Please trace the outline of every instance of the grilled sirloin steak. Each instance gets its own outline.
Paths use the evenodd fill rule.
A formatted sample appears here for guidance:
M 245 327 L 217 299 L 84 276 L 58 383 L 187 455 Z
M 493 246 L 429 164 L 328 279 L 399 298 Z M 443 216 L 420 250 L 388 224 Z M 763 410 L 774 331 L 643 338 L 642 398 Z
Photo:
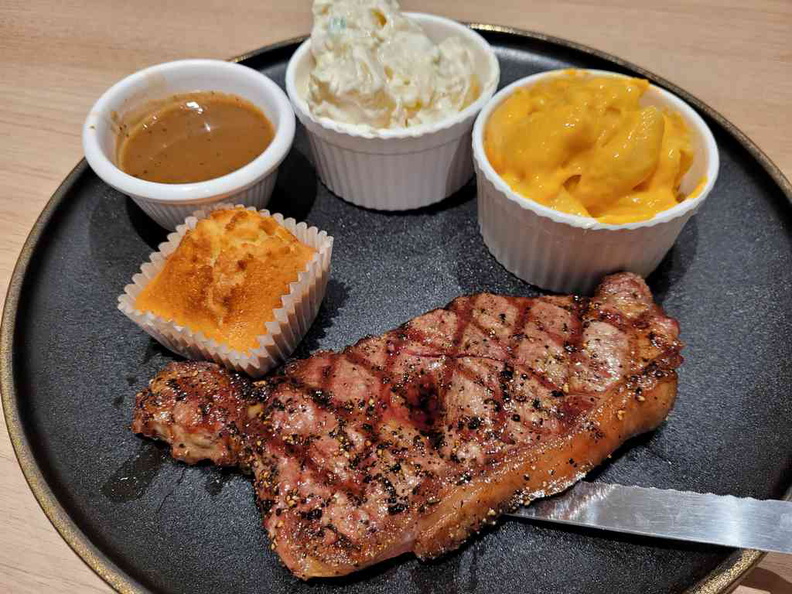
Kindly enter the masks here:
M 681 362 L 677 323 L 656 306 L 644 281 L 624 272 L 605 278 L 593 298 L 549 296 L 534 299 L 483 294 L 462 297 L 380 336 L 368 337 L 340 352 L 322 352 L 288 365 L 283 374 L 255 383 L 209 362 L 170 363 L 136 398 L 133 431 L 170 442 L 173 456 L 190 464 L 206 459 L 252 472 L 260 510 L 274 550 L 297 577 L 339 576 L 411 550 L 424 560 L 458 547 L 470 534 L 508 508 L 567 488 L 633 435 L 655 428 L 668 414 L 676 395 L 676 368 Z

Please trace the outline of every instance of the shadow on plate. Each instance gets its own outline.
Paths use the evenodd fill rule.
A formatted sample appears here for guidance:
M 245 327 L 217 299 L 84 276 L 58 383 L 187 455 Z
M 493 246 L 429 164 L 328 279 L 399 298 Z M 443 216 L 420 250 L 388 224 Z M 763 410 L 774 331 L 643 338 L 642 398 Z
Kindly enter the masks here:
M 622 459 L 632 454 L 637 454 L 641 451 L 647 450 L 654 456 L 668 463 L 667 458 L 652 445 L 658 433 L 662 431 L 662 425 L 660 428 L 634 437 L 624 443 L 605 460 L 593 469 L 586 475 L 585 480 L 590 482 L 594 482 Z
M 472 178 L 456 192 L 436 203 L 426 206 L 414 209 L 389 211 L 369 208 L 353 204 L 333 192 L 328 188 L 324 187 L 328 194 L 365 213 L 389 217 L 402 217 L 431 216 L 447 210 L 455 208 L 475 198 L 476 194 L 475 178 Z
M 133 275 L 138 271 L 140 266 L 166 237 L 168 232 L 150 219 L 129 197 L 103 185 L 101 190 L 92 203 L 86 231 L 70 236 L 70 242 L 80 242 L 87 241 L 89 254 L 72 263 L 73 270 L 83 269 L 90 275 L 98 273 L 106 289 L 112 294 L 120 294 Z M 95 293 L 97 286 L 92 284 L 91 288 Z
M 222 491 L 225 485 L 238 479 L 244 479 L 250 482 L 241 472 L 238 468 L 221 467 L 211 464 L 202 469 L 206 471 L 206 479 L 204 485 L 205 491 L 213 498 L 219 495 Z
M 332 327 L 334 319 L 338 316 L 349 296 L 349 290 L 344 282 L 329 278 L 325 297 L 314 322 L 303 339 L 292 354 L 290 360 L 307 358 L 318 348 L 321 339 L 325 337 L 327 330 Z
M 322 586 L 332 589 L 346 589 L 356 584 L 365 583 L 377 584 L 379 578 L 386 578 L 387 574 L 399 572 L 402 577 L 402 569 L 410 574 L 409 581 L 416 584 L 421 592 L 436 592 L 438 588 L 438 573 L 442 565 L 442 576 L 454 575 L 455 579 L 476 572 L 462 571 L 463 565 L 477 566 L 479 551 L 478 544 L 489 534 L 498 529 L 498 522 L 495 527 L 487 526 L 478 533 L 472 535 L 458 548 L 437 558 L 424 561 L 418 560 L 413 553 L 408 553 L 389 559 L 348 575 L 337 578 L 321 578 L 313 579 L 308 583 L 312 586 Z M 460 588 L 460 584 L 443 583 L 442 587 L 443 591 L 475 591 L 475 584 L 469 584 Z
M 157 251 L 159 244 L 166 240 L 169 231 L 159 225 L 144 212 L 130 197 L 125 198 L 127 215 L 132 227 L 138 236 L 150 247 L 152 251 Z
M 151 338 L 143 354 L 142 361 L 143 364 L 149 363 L 152 359 L 157 358 L 175 361 L 184 361 L 185 358 L 173 352 L 152 338 Z
M 695 215 L 685 226 L 676 242 L 661 262 L 656 270 L 647 277 L 647 282 L 657 303 L 662 305 L 669 292 L 676 284 L 680 282 L 695 259 L 698 245 L 698 228 Z
M 114 503 L 125 503 L 139 499 L 145 494 L 162 467 L 170 457 L 169 448 L 165 443 L 146 440 L 139 443 L 138 450 L 123 463 L 108 479 L 100 488 L 105 497 Z
M 303 153 L 293 149 L 280 166 L 276 183 L 271 199 L 267 206 L 270 212 L 283 214 L 285 218 L 292 217 L 299 221 L 305 221 L 316 199 L 318 186 L 318 182 L 314 168 Z

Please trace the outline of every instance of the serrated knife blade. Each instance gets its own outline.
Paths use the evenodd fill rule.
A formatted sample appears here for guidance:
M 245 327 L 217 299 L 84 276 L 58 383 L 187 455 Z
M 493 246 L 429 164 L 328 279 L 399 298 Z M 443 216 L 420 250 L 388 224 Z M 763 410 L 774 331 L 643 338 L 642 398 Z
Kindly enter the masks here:
M 792 501 L 760 500 L 719 495 L 602 483 L 580 482 L 572 488 L 560 495 L 535 501 L 528 506 L 519 508 L 509 515 L 536 520 L 602 529 L 617 532 L 772 552 L 792 554 Z

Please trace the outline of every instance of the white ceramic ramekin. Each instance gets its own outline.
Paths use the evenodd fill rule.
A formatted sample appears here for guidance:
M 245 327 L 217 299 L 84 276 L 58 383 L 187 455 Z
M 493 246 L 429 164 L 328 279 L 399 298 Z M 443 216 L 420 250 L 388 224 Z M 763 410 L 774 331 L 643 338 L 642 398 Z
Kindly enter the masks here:
M 326 232 L 278 214 L 271 216 L 302 242 L 317 251 L 294 283 L 290 284 L 289 293 L 283 296 L 282 306 L 274 311 L 274 319 L 266 324 L 266 330 L 258 337 L 259 347 L 246 352 L 237 351 L 206 337 L 202 332 L 195 332 L 170 320 L 136 309 L 135 302 L 139 294 L 164 266 L 169 256 L 176 250 L 184 235 L 214 210 L 222 208 L 245 208 L 241 205 L 218 204 L 195 212 L 178 227 L 140 269 L 118 298 L 118 308 L 137 325 L 168 349 L 189 358 L 210 360 L 257 378 L 285 360 L 295 349 L 313 323 L 325 294 L 330 272 L 333 240 Z M 263 215 L 270 215 L 268 211 L 260 210 Z M 251 206 L 247 210 L 257 210 Z
M 505 268 L 522 279 L 541 288 L 561 292 L 589 293 L 604 275 L 617 271 L 632 271 L 645 277 L 654 270 L 671 247 L 687 222 L 700 207 L 714 186 L 719 171 L 719 154 L 713 135 L 704 121 L 689 105 L 667 91 L 651 85 L 642 98 L 641 104 L 668 108 L 680 114 L 689 128 L 695 160 L 680 184 L 682 193 L 690 193 L 705 175 L 705 185 L 696 197 L 688 199 L 648 220 L 618 225 L 600 223 L 594 219 L 563 213 L 547 207 L 514 192 L 489 164 L 484 147 L 484 133 L 487 122 L 494 109 L 518 88 L 528 87 L 546 78 L 567 74 L 569 70 L 557 70 L 537 74 L 519 80 L 501 90 L 480 113 L 473 130 L 473 149 L 477 178 L 479 227 L 485 243 L 490 251 Z M 606 71 L 588 70 L 591 75 L 619 77 L 624 75 Z
M 83 126 L 83 146 L 86 159 L 97 175 L 114 188 L 128 195 L 150 216 L 162 226 L 172 230 L 196 209 L 226 200 L 259 208 L 267 204 L 275 184 L 277 169 L 292 145 L 295 128 L 294 113 L 284 92 L 268 77 L 248 67 L 218 60 L 192 59 L 164 63 L 141 70 L 118 82 L 102 95 L 92 108 Z M 275 136 L 265 151 L 250 163 L 225 176 L 197 183 L 167 184 L 145 181 L 126 174 L 117 167 L 115 161 L 119 116 L 150 101 L 166 98 L 171 95 L 194 91 L 217 91 L 240 96 L 260 108 L 275 128 Z
M 305 99 L 310 72 L 314 63 L 310 48 L 310 39 L 299 46 L 288 64 L 286 76 L 286 88 L 298 119 L 306 127 L 319 177 L 331 191 L 354 204 L 380 210 L 401 210 L 419 208 L 439 201 L 455 192 L 469 180 L 473 173 L 470 151 L 470 133 L 475 117 L 496 90 L 500 75 L 498 61 L 491 47 L 477 32 L 455 21 L 436 16 L 417 13 L 405 13 L 408 17 L 418 22 L 429 37 L 437 43 L 452 35 L 463 38 L 474 52 L 476 73 L 481 83 L 481 94 L 477 100 L 460 112 L 436 123 L 405 128 L 376 130 L 335 122 L 325 117 L 319 118 L 313 116 Z

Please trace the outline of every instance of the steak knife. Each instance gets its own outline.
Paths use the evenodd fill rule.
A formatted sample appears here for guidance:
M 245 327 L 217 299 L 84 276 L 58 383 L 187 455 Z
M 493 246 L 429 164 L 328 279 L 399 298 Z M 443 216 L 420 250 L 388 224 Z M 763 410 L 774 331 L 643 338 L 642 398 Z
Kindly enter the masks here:
M 612 484 L 579 482 L 572 488 L 560 495 L 534 501 L 528 506 L 519 508 L 508 515 L 535 520 L 601 529 L 615 532 L 765 551 L 792 554 L 792 501 L 764 500 Z

